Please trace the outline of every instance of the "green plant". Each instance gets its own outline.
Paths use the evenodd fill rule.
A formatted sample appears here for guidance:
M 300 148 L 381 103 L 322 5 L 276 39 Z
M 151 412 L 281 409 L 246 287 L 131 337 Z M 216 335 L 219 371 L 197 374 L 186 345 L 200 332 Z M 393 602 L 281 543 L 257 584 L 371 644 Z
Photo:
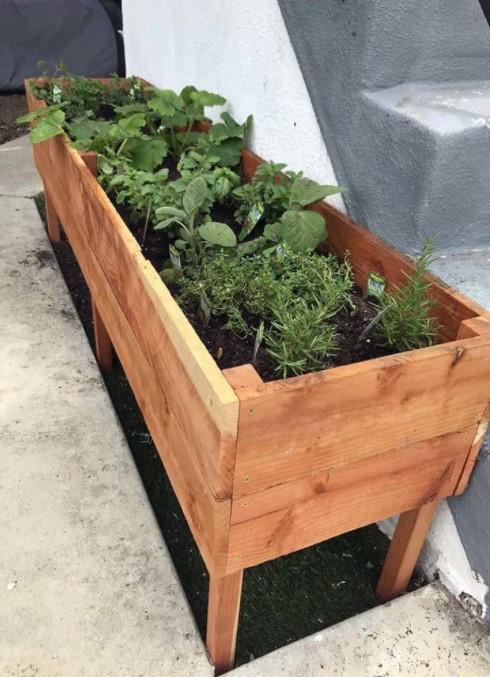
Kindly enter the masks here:
M 429 240 L 425 243 L 421 255 L 414 260 L 416 266 L 411 274 L 404 272 L 407 281 L 405 285 L 395 288 L 393 292 L 386 292 L 378 301 L 380 308 L 385 310 L 376 327 L 376 334 L 384 343 L 399 352 L 424 347 L 431 345 L 438 328 L 435 318 L 431 316 L 431 312 L 436 302 L 428 296 L 432 283 L 426 276 L 433 261 L 433 241 Z
M 325 359 L 330 356 L 337 350 L 335 342 L 336 329 L 334 325 L 327 322 L 328 315 L 320 303 L 310 305 L 303 299 L 299 299 L 292 305 L 288 303 L 286 299 L 280 297 L 271 308 L 274 316 L 269 329 L 265 332 L 265 338 L 267 345 L 267 352 L 276 360 L 277 368 L 285 379 L 290 373 L 295 375 L 320 368 L 325 363 Z
M 210 259 L 204 259 L 200 267 L 185 272 L 185 276 L 178 281 L 177 301 L 184 307 L 195 307 L 205 296 L 213 315 L 225 317 L 224 327 L 243 337 L 255 334 L 263 321 L 265 325 L 264 338 L 266 349 L 275 360 L 282 374 L 301 373 L 315 368 L 334 351 L 334 318 L 342 308 L 353 307 L 349 294 L 353 285 L 351 268 L 347 262 L 340 263 L 332 256 L 321 256 L 309 253 L 296 253 L 289 250 L 282 256 L 273 255 L 241 257 L 230 256 L 223 250 Z M 309 325 L 312 331 L 305 331 Z
M 182 199 L 182 209 L 171 207 L 162 207 L 156 210 L 157 217 L 163 216 L 168 217 L 154 226 L 156 230 L 165 229 L 167 230 L 173 226 L 178 226 L 178 237 L 175 241 L 175 247 L 183 254 L 190 265 L 195 267 L 200 264 L 204 253 L 211 247 L 236 247 L 236 236 L 230 227 L 221 222 L 204 221 L 202 210 L 208 196 L 209 190 L 205 180 L 201 177 L 196 177 L 188 186 Z M 168 273 L 163 277 L 169 279 L 175 278 L 175 274 Z
M 288 207 L 291 184 L 296 175 L 294 172 L 286 172 L 281 182 L 281 177 L 287 165 L 280 163 L 264 162 L 256 170 L 250 182 L 235 189 L 234 196 L 239 200 L 240 204 L 234 215 L 239 224 L 243 224 L 251 209 L 258 203 L 262 203 L 264 207 L 264 221 L 270 223 L 277 221 Z

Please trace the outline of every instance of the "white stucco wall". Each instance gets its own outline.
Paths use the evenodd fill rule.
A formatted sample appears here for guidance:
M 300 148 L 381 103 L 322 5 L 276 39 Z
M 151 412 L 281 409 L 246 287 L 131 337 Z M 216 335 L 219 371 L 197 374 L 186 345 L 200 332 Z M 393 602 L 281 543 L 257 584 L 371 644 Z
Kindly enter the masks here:
M 310 99 L 276 0 L 123 0 L 124 33 L 127 73 L 141 76 L 157 86 L 179 90 L 187 84 L 219 93 L 228 99 L 227 109 L 239 121 L 243 121 L 251 112 L 255 118 L 250 146 L 265 159 L 288 163 L 289 169 L 304 170 L 306 175 L 320 183 L 337 184 L 336 178 L 311 104 Z M 329 201 L 344 210 L 341 196 L 335 196 Z

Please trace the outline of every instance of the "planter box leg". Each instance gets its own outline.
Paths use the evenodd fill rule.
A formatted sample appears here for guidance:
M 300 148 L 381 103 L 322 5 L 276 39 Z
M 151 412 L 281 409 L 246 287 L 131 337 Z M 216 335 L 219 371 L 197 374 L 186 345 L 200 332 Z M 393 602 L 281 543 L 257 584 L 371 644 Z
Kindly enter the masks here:
M 387 602 L 405 592 L 414 569 L 439 501 L 433 501 L 413 510 L 401 514 L 385 561 L 377 589 L 377 595 L 382 601 Z
M 96 358 L 100 369 L 104 372 L 112 371 L 113 365 L 112 343 L 104 323 L 95 303 L 92 298 L 92 308 L 94 331 L 96 354 Z
M 243 575 L 243 570 L 221 578 L 210 578 L 207 624 L 207 634 L 206 641 L 208 650 L 216 670 L 216 674 L 219 675 L 233 668 L 234 661 Z
M 49 196 L 44 184 L 44 193 L 47 228 L 49 238 L 52 243 L 56 243 L 60 242 L 60 232 L 59 219 L 51 199 Z

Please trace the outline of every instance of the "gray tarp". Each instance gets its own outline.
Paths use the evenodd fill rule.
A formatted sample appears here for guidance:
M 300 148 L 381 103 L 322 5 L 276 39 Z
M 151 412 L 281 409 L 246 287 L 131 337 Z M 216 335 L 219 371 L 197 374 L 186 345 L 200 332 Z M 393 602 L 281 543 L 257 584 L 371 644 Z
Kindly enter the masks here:
M 37 63 L 41 59 L 47 61 L 50 67 L 63 61 L 71 72 L 75 74 L 97 77 L 106 76 L 118 70 L 118 53 L 116 39 L 116 33 L 106 10 L 99 0 L 0 0 L 0 91 L 13 91 L 23 88 L 23 78 L 39 75 Z

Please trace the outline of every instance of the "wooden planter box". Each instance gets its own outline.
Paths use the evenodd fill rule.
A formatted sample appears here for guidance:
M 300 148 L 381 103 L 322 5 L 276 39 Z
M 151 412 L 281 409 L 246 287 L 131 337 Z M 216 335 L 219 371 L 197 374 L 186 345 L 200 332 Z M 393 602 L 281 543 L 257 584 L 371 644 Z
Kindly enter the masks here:
M 90 288 L 94 302 L 99 361 L 109 367 L 111 338 L 210 574 L 207 644 L 216 668 L 222 672 L 233 664 L 243 569 L 383 519 L 401 513 L 378 587 L 379 596 L 385 601 L 405 591 L 439 500 L 464 491 L 488 423 L 490 390 L 490 317 L 484 310 L 434 277 L 432 292 L 444 342 L 436 346 L 265 384 L 251 365 L 220 370 L 94 177 L 94 156 L 83 157 L 61 136 L 34 146 L 35 162 L 45 184 L 52 235 L 59 217 Z M 404 283 L 403 271 L 412 270 L 411 261 L 325 202 L 316 208 L 327 220 L 329 235 L 325 248 L 343 257 L 348 250 L 357 283 L 365 289 L 369 271 L 379 271 L 391 285 Z M 243 154 L 244 172 L 249 178 L 262 160 L 246 149 Z M 40 106 L 27 89 L 30 110 Z

